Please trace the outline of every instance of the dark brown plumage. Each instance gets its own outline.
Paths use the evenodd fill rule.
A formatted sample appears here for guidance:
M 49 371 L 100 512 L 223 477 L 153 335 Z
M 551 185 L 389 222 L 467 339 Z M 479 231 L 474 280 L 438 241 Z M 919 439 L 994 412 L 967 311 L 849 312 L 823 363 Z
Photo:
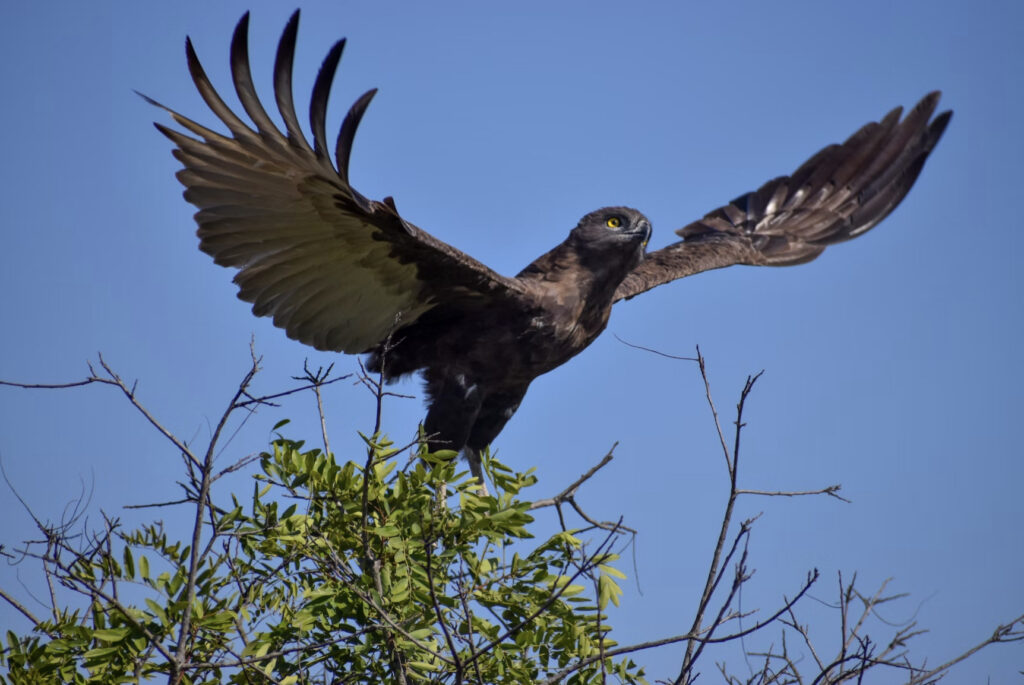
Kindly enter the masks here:
M 345 42 L 340 40 L 327 54 L 315 83 L 310 106 L 311 147 L 302 133 L 293 102 L 291 76 L 299 12 L 287 24 L 278 47 L 274 71 L 274 96 L 286 130 L 278 131 L 255 93 L 248 60 L 248 13 L 238 22 L 231 45 L 231 67 L 236 93 L 255 130 L 225 105 L 207 78 L 189 40 L 186 45 L 189 69 L 201 96 L 231 133 L 223 136 L 169 109 L 171 115 L 191 136 L 158 124 L 157 128 L 176 144 L 185 198 L 197 207 L 199 245 L 218 264 L 235 268 L 240 298 L 252 303 L 255 315 L 270 317 L 293 338 L 321 350 L 369 354 L 369 366 L 389 379 L 422 370 L 430 401 L 424 426 L 432 449 L 466 450 L 474 475 L 481 476 L 477 453 L 495 438 L 518 407 L 531 381 L 579 353 L 605 329 L 613 303 L 682 277 L 734 264 L 781 266 L 810 262 L 829 245 L 856 237 L 881 221 L 905 197 L 950 119 L 951 111 L 932 118 L 940 93 L 930 93 L 901 120 L 899 108 L 858 131 L 843 144 L 826 147 L 789 176 L 779 177 L 677 231 L 683 240 L 646 255 L 644 251 L 651 229 L 648 220 L 634 208 L 608 207 L 584 216 L 563 242 L 509 279 L 402 219 L 390 197 L 379 203 L 361 196 L 349 183 L 348 164 L 356 128 L 375 91 L 359 97 L 343 121 L 331 163 L 325 128 L 327 97 Z

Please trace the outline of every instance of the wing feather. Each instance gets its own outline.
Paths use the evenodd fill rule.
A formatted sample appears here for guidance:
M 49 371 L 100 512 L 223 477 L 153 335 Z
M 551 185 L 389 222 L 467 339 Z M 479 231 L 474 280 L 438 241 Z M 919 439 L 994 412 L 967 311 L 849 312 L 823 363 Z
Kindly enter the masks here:
M 300 12 L 296 10 L 291 16 L 282 34 L 278 47 L 275 59 L 274 72 L 274 88 L 275 100 L 287 130 L 289 143 L 307 154 L 313 153 L 302 132 L 294 105 L 292 83 L 292 75 Z
M 349 178 L 349 170 L 350 156 L 355 133 L 368 105 L 376 93 L 377 89 L 371 89 L 358 98 L 347 114 L 340 129 L 336 144 L 336 156 L 338 172 L 343 180 L 347 183 Z
M 902 108 L 895 108 L 879 121 L 866 124 L 843 143 L 825 147 L 800 166 L 793 174 L 772 179 L 755 191 L 745 194 L 675 232 L 684 239 L 652 253 L 630 273 L 616 291 L 615 301 L 628 298 L 662 284 L 700 272 L 736 264 L 786 266 L 812 261 L 828 246 L 859 236 L 882 221 L 906 196 L 948 124 L 952 113 L 948 111 L 933 117 L 941 93 L 933 92 L 924 97 L 901 121 Z
M 319 69 L 312 92 L 310 106 L 310 125 L 314 140 L 314 152 L 319 160 L 330 162 L 327 158 L 326 111 L 330 91 L 338 65 L 346 43 L 345 39 L 341 39 L 332 46 Z
M 151 100 L 146 100 L 166 110 L 185 133 L 159 124 L 155 126 L 176 145 L 175 156 L 185 166 L 177 175 L 187 200 L 196 206 L 200 248 L 221 265 L 238 269 L 235 279 L 241 299 L 252 303 L 254 314 L 270 317 L 292 337 L 320 349 L 357 353 L 370 350 L 396 328 L 396 321 L 407 326 L 438 303 L 457 297 L 518 299 L 526 293 L 517 281 L 505 277 L 402 219 L 390 199 L 385 203 L 367 200 L 350 185 L 348 169 L 355 132 L 375 90 L 363 94 L 350 109 L 339 131 L 333 164 L 327 147 L 326 112 L 332 83 L 346 42 L 338 41 L 329 51 L 318 72 L 309 105 L 313 146 L 303 135 L 293 103 L 292 74 L 299 16 L 298 10 L 290 17 L 278 45 L 274 67 L 274 99 L 284 124 L 284 133 L 276 126 L 255 91 L 248 55 L 248 12 L 240 19 L 232 38 L 230 54 L 232 82 L 250 126 L 227 105 L 210 82 L 189 39 L 185 42 L 189 71 L 202 98 L 231 134 L 225 136 Z
M 230 63 L 236 93 L 245 111 L 255 124 L 265 143 L 280 148 L 284 140 L 276 126 L 272 121 L 256 95 L 249 62 L 248 37 L 249 12 L 246 12 L 236 26 L 231 42 Z

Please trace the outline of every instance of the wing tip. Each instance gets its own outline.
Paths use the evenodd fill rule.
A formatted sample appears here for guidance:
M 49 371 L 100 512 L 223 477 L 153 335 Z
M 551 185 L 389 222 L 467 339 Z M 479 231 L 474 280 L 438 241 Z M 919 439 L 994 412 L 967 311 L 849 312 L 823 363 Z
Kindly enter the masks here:
M 346 37 L 336 41 L 330 49 L 322 62 L 315 81 L 310 102 L 310 123 L 314 140 L 314 151 L 318 158 L 324 159 L 328 156 L 325 125 L 326 121 L 326 109 L 334 77 L 346 44 Z
M 230 58 L 233 64 L 237 59 L 248 63 L 248 37 L 250 17 L 250 12 L 247 10 L 238 21 L 233 32 L 230 47 Z
M 932 139 L 931 145 L 933 146 L 940 139 L 951 120 L 953 116 L 953 110 L 946 110 L 936 115 L 928 127 L 929 134 Z
M 131 91 L 141 98 L 147 103 L 153 106 L 158 107 L 162 109 L 168 109 L 162 103 L 136 89 L 132 89 Z

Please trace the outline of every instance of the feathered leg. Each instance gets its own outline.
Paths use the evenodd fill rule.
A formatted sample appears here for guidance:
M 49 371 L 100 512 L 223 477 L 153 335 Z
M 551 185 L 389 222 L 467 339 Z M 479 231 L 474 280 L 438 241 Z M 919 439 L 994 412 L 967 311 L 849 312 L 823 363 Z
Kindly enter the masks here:
M 483 395 L 478 384 L 469 380 L 464 374 L 456 373 L 449 374 L 443 373 L 435 375 L 427 373 L 427 390 L 430 400 L 427 416 L 424 421 L 424 431 L 428 438 L 427 442 L 428 450 L 433 453 L 442 450 L 453 450 L 457 452 L 463 452 L 481 407 Z M 473 475 L 482 478 L 479 456 L 475 454 L 471 457 L 467 449 L 465 453 Z M 440 498 L 444 499 L 446 488 L 442 488 Z
M 472 473 L 480 481 L 483 495 L 488 494 L 481 461 L 480 454 L 497 436 L 518 408 L 528 388 L 528 384 L 507 389 L 502 392 L 490 394 L 483 401 L 469 435 L 464 452 Z

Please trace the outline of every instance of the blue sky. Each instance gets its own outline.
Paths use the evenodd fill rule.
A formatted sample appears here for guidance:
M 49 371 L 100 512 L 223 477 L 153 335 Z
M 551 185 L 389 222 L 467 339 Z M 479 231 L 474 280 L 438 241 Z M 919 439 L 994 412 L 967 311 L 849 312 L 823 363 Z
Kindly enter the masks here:
M 839 482 L 852 505 L 826 499 L 740 500 L 739 517 L 762 513 L 750 549 L 757 574 L 743 596 L 744 607 L 769 612 L 815 566 L 824 574 L 814 596 L 831 602 L 836 572 L 857 573 L 865 592 L 892 576 L 891 589 L 912 595 L 883 616 L 888 621 L 916 620 L 931 631 L 913 642 L 912 656 L 936 664 L 984 639 L 998 623 L 1024 613 L 1020 425 L 1024 371 L 1019 348 L 1022 319 L 1021 239 L 1016 208 L 1024 175 L 1022 5 L 996 2 L 868 3 L 518 3 L 497 9 L 482 3 L 311 3 L 304 5 L 295 70 L 296 102 L 305 102 L 322 56 L 336 38 L 348 36 L 327 125 L 335 130 L 351 101 L 369 87 L 381 88 L 358 134 L 351 167 L 354 186 L 371 198 L 393 195 L 404 217 L 508 275 L 556 244 L 590 210 L 615 203 L 639 207 L 654 223 L 653 249 L 673 240 L 672 231 L 773 176 L 789 172 L 821 146 L 844 139 L 862 124 L 938 88 L 955 119 L 904 204 L 876 230 L 792 269 L 732 268 L 687 279 L 617 306 L 606 334 L 569 364 L 539 379 L 494 447 L 515 468 L 539 467 L 538 498 L 565 487 L 619 441 L 615 461 L 588 484 L 580 498 L 591 514 L 640 529 L 636 558 L 641 595 L 633 582 L 612 618 L 621 643 L 686 632 L 727 485 L 696 368 L 624 346 L 612 335 L 675 355 L 702 346 L 720 411 L 728 418 L 746 374 L 766 369 L 747 407 L 742 485 L 752 489 L 809 489 Z M 267 97 L 276 39 L 293 7 L 279 3 L 20 3 L 0 24 L 2 234 L 0 379 L 55 383 L 82 378 L 98 350 L 125 378 L 138 379 L 140 399 L 182 438 L 203 441 L 247 366 L 250 335 L 265 361 L 257 392 L 287 388 L 305 360 L 353 372 L 356 360 L 304 349 L 236 299 L 230 275 L 197 250 L 191 207 L 182 200 L 169 143 L 150 124 L 170 119 L 131 93 L 135 88 L 206 124 L 215 123 L 188 80 L 182 41 L 190 34 L 210 76 L 231 102 L 227 58 L 231 30 L 244 10 L 253 9 L 250 42 L 256 84 Z M 0 455 L 9 478 L 42 518 L 55 519 L 86 484 L 94 520 L 101 510 L 140 520 L 120 506 L 175 497 L 179 459 L 113 390 L 95 387 L 61 393 L 0 389 Z M 302 397 L 252 418 L 224 452 L 224 461 L 263 449 L 279 419 L 293 418 L 292 436 L 317 441 L 313 399 Z M 372 430 L 372 403 L 361 388 L 337 383 L 326 396 L 333 447 L 340 457 L 358 448 L 355 430 Z M 1024 647 L 993 646 L 957 669 L 949 682 L 1009 682 L 1024 665 Z M 411 437 L 422 414 L 421 400 L 392 400 L 386 407 L 385 427 L 400 443 Z M 12 546 L 33 531 L 10 492 L 0 491 L 1 544 Z M 641 656 L 652 676 L 668 676 L 680 656 L 673 647 Z M 1 566 L 0 587 L 34 586 L 33 568 Z M 0 605 L 0 626 L 20 625 L 16 615 Z M 775 631 L 748 648 L 779 640 Z M 812 600 L 807 619 L 824 614 Z

